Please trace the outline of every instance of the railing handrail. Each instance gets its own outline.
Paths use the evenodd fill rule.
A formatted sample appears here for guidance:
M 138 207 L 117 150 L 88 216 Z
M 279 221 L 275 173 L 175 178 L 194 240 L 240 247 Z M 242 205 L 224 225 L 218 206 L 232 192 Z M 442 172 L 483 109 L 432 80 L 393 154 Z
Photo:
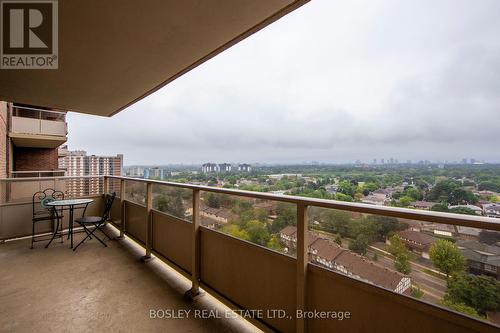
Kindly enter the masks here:
M 30 173 L 39 173 L 56 172 L 65 172 L 65 170 L 37 170 L 35 171 L 11 171 L 9 172 L 13 174 Z
M 39 177 L 35 177 L 13 178 L 0 178 L 0 183 L 5 182 L 19 182 L 34 181 L 53 180 L 57 180 L 61 179 L 64 180 L 85 178 L 83 179 L 90 178 L 103 178 L 106 176 L 102 175 L 86 175 L 82 176 L 57 176 Z
M 488 217 L 449 213 L 445 212 L 427 211 L 398 207 L 378 206 L 363 203 L 351 202 L 286 195 L 278 195 L 270 193 L 213 187 L 202 185 L 198 185 L 146 179 L 110 175 L 103 177 L 107 178 L 163 185 L 189 189 L 194 189 L 208 192 L 240 196 L 268 200 L 290 203 L 301 205 L 363 213 L 387 216 L 415 220 L 437 223 L 470 227 L 484 229 L 500 231 L 500 220 Z
M 61 111 L 49 110 L 37 108 L 32 107 L 18 106 L 15 105 L 11 108 L 16 109 L 22 109 L 35 111 L 51 113 L 61 114 L 66 115 L 67 112 Z

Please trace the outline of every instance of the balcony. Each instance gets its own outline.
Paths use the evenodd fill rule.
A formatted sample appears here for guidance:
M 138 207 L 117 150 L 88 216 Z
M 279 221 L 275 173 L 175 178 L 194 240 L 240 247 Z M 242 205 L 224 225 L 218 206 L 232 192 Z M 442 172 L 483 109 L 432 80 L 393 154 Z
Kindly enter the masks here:
M 55 148 L 67 141 L 67 125 L 65 121 L 65 112 L 60 112 L 31 108 L 14 106 L 10 120 L 10 128 L 9 135 L 16 146 L 21 147 L 48 148 Z
M 12 178 L 24 178 L 43 177 L 57 177 L 64 176 L 65 174 L 65 170 L 48 170 L 44 171 L 11 171 L 10 173 Z
M 112 208 L 110 231 L 125 237 L 121 240 L 111 241 L 109 248 L 101 248 L 97 242 L 90 242 L 73 254 L 67 247 L 67 243 L 46 249 L 29 250 L 25 239 L 0 244 L 0 249 L 8 273 L 2 276 L 2 284 L 7 286 L 2 295 L 2 304 L 9 304 L 9 309 L 1 311 L 8 314 L 2 323 L 3 328 L 19 327 L 28 329 L 52 324 L 61 329 L 76 322 L 97 329 L 127 330 L 226 331 L 256 330 L 239 320 L 225 318 L 149 319 L 149 309 L 204 309 L 220 314 L 228 310 L 210 297 L 214 297 L 232 309 L 248 310 L 239 313 L 261 329 L 288 332 L 399 332 L 498 332 L 498 327 L 489 322 L 464 315 L 431 303 L 426 298 L 419 300 L 375 280 L 368 280 L 360 274 L 341 273 L 312 261 L 307 256 L 310 234 L 311 210 L 318 208 L 357 213 L 500 231 L 500 224 L 489 218 L 331 201 L 183 184 L 118 177 L 92 178 L 51 177 L 0 180 L 0 239 L 9 239 L 31 235 L 31 194 L 41 188 L 52 187 L 66 191 L 67 195 L 94 198 L 87 214 L 97 214 L 102 208 L 104 195 L 114 191 L 119 195 Z M 293 207 L 296 213 L 296 239 L 296 253 L 282 253 L 221 232 L 205 222 L 200 212 L 205 196 L 210 193 L 234 198 L 249 203 L 275 202 Z M 349 319 L 301 318 L 296 316 L 296 310 L 342 311 L 351 313 Z M 175 205 L 161 206 L 158 198 L 163 197 L 181 197 L 182 211 Z M 34 291 L 40 298 L 21 291 L 23 284 L 34 285 L 36 280 L 43 288 Z M 181 294 L 188 290 L 195 296 L 201 288 L 206 294 L 187 303 Z M 137 259 L 141 256 L 156 259 L 141 264 Z M 50 232 L 52 226 L 46 225 L 40 232 Z

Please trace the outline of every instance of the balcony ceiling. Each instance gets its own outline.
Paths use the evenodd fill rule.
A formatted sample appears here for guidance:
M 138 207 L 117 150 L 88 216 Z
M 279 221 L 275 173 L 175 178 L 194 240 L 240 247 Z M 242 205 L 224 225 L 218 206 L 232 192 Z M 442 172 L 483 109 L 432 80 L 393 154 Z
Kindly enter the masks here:
M 8 136 L 10 136 L 13 143 L 16 147 L 44 148 L 56 148 L 65 143 L 67 140 L 66 136 L 53 136 L 49 135 L 27 134 L 12 133 Z
M 126 0 L 88 0 L 84 1 L 59 1 L 59 70 L 0 70 L 0 99 L 14 102 L 104 116 L 110 116 L 141 99 L 236 43 L 302 5 L 309 0 L 229 0 L 208 1 L 190 0 L 152 0 L 148 1 Z

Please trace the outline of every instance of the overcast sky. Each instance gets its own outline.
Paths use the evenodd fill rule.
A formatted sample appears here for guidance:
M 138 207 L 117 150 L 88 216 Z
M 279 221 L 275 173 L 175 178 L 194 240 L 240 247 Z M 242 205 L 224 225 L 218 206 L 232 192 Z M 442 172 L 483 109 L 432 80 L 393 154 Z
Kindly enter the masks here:
M 470 157 L 500 162 L 500 0 L 401 0 L 353 1 L 313 0 L 301 8 L 205 63 L 162 89 L 111 118 L 96 117 L 71 113 L 68 117 L 70 149 L 83 149 L 94 154 L 125 154 L 125 165 L 214 162 L 349 162 L 359 159 L 363 161 L 393 157 L 403 161 L 424 159 L 450 161 Z

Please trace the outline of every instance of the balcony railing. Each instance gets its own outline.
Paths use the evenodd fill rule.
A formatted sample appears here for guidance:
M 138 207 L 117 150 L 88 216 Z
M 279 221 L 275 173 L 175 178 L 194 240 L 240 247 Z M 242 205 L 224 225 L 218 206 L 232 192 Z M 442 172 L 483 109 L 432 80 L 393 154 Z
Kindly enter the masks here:
M 46 135 L 49 136 L 61 136 L 65 137 L 67 134 L 67 126 L 65 121 L 66 113 L 62 112 L 15 106 L 12 110 L 11 119 L 10 132 L 16 134 Z
M 48 177 L 60 177 L 65 175 L 65 170 L 48 170 L 44 171 L 10 171 L 12 178 L 19 178 Z
M 308 254 L 309 229 L 313 223 L 310 212 L 317 208 L 393 217 L 400 219 L 500 231 L 500 223 L 491 218 L 360 204 L 291 196 L 281 196 L 272 194 L 123 177 L 105 176 L 98 190 L 102 195 L 117 192 L 119 198 L 112 207 L 111 219 L 120 232 L 134 240 L 144 248 L 145 258 L 156 256 L 192 280 L 192 287 L 188 294 L 194 297 L 201 287 L 232 307 L 252 311 L 250 320 L 262 326 L 285 332 L 326 332 L 333 331 L 358 332 L 391 332 L 395 331 L 416 332 L 438 331 L 447 332 L 498 332 L 498 328 L 490 323 L 394 291 L 358 277 L 333 271 L 310 261 Z M 296 255 L 285 254 L 226 234 L 202 225 L 203 217 L 199 209 L 209 193 L 236 197 L 251 203 L 270 201 L 295 207 L 296 229 Z M 314 312 L 307 312 L 308 318 L 296 316 L 297 311 L 315 311 L 328 311 L 330 317 L 333 311 L 350 311 L 350 319 L 317 318 Z M 4 219 L 1 223 L 31 224 L 30 219 L 21 220 L 6 210 L 13 201 L 3 200 L 0 204 L 0 213 L 10 221 Z M 27 179 L 0 180 L 2 190 L 11 185 Z M 174 196 L 179 199 L 177 207 L 174 200 L 162 200 L 158 198 Z M 42 180 L 47 182 L 67 181 L 67 177 Z M 9 237 L 0 226 L 0 238 L 4 239 Z M 30 179 L 36 183 L 42 179 Z M 72 181 L 87 181 L 81 178 Z M 178 205 L 183 207 L 179 214 Z
M 12 112 L 12 116 L 17 117 L 28 118 L 53 121 L 65 122 L 66 117 L 66 113 L 64 112 L 55 111 L 28 107 L 14 106 Z

